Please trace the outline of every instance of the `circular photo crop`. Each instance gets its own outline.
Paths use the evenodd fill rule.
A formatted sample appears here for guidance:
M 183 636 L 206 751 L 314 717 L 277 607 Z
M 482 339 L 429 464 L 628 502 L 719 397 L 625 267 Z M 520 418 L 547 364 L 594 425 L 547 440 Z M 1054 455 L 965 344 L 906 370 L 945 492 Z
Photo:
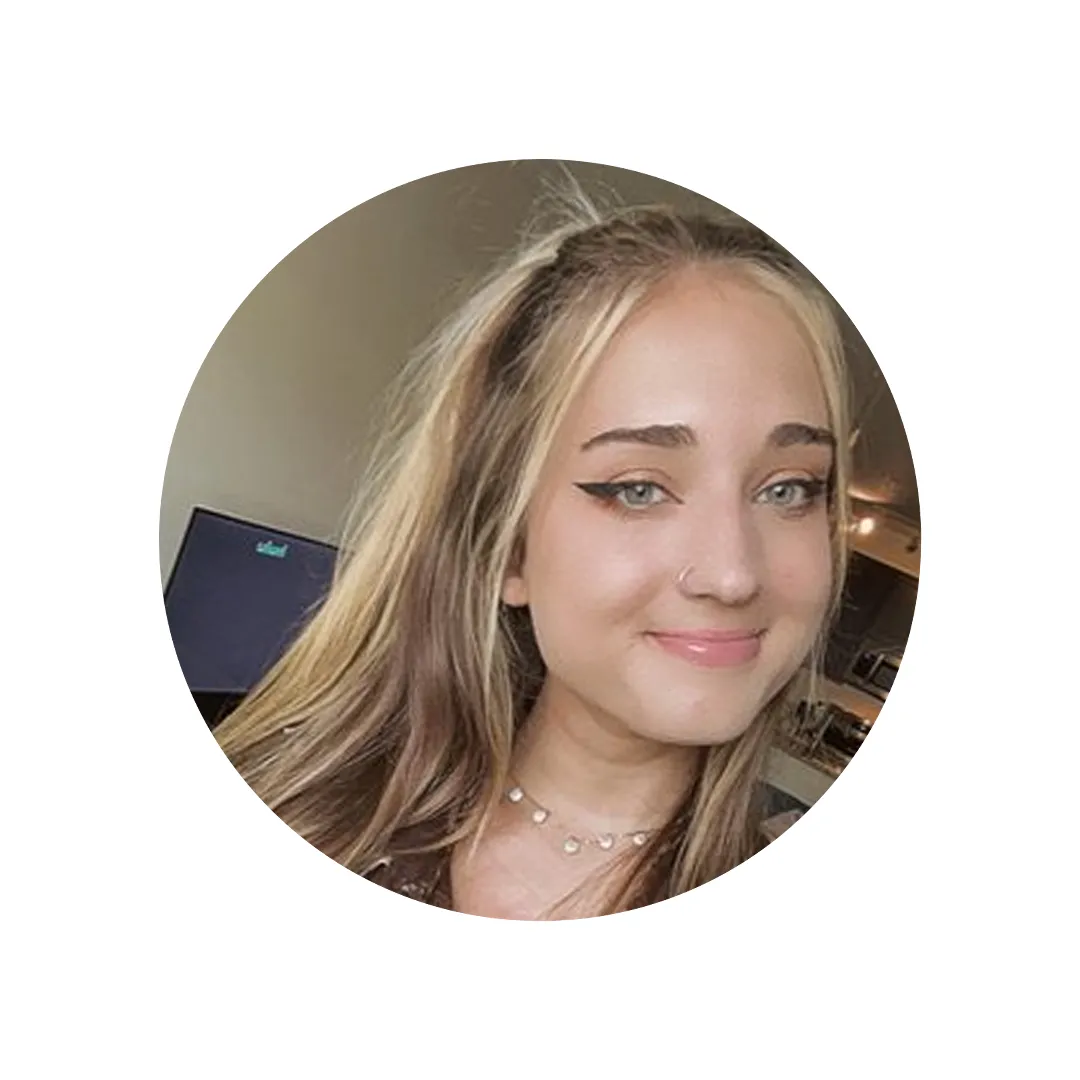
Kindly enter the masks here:
M 270 810 L 324 854 L 371 882 L 419 902 L 471 915 L 524 921 L 597 917 L 657 903 L 716 879 L 779 838 L 825 794 L 870 734 L 900 666 L 916 602 L 921 527 L 914 469 L 898 410 L 873 356 L 840 305 L 793 253 L 735 212 L 663 180 L 598 164 L 541 160 L 489 163 L 422 178 L 358 206 L 301 243 L 258 283 L 214 342 L 180 414 L 164 480 L 161 516 L 162 583 L 168 623 L 187 685 L 219 748 Z

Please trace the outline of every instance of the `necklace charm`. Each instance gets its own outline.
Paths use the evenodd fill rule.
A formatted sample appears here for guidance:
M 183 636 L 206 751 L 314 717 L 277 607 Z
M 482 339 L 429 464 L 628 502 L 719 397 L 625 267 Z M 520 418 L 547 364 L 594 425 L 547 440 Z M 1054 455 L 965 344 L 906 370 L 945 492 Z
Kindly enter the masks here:
M 586 838 L 571 834 L 566 835 L 561 844 L 561 850 L 567 855 L 576 855 L 586 846 L 594 846 L 605 852 L 611 851 L 619 840 L 627 840 L 636 847 L 643 847 L 647 842 L 651 834 L 651 830 L 639 830 L 634 832 L 617 834 L 609 832 Z M 529 812 L 531 822 L 538 826 L 545 825 L 552 817 L 551 811 L 537 803 L 519 784 L 507 789 L 505 796 L 507 801 L 513 804 L 527 803 L 531 805 Z

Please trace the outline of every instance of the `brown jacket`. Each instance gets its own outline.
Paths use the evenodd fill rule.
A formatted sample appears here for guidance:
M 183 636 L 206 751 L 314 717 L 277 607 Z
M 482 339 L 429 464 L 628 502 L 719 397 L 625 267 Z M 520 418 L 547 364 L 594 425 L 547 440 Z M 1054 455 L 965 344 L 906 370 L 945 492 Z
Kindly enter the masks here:
M 366 879 L 416 900 L 435 906 L 448 909 L 452 908 L 449 851 L 431 853 L 399 855 L 382 859 L 374 868 L 363 875 Z

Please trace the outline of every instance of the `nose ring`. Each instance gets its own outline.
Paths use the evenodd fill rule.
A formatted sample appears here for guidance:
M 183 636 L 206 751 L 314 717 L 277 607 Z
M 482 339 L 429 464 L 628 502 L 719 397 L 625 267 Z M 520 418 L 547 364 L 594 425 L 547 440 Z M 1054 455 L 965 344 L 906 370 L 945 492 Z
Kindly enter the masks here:
M 680 572 L 676 580 L 677 589 L 685 593 L 686 589 L 686 581 L 692 569 L 692 567 L 688 565 Z

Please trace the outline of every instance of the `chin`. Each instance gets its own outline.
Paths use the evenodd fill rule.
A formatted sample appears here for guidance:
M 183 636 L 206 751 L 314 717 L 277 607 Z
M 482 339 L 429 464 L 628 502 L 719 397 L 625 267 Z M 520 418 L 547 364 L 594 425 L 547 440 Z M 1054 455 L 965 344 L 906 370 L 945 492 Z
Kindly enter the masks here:
M 755 699 L 752 704 L 717 701 L 704 708 L 700 706 L 686 709 L 659 708 L 639 717 L 633 726 L 639 735 L 657 742 L 687 746 L 707 747 L 729 743 L 743 735 L 753 725 L 767 701 Z

